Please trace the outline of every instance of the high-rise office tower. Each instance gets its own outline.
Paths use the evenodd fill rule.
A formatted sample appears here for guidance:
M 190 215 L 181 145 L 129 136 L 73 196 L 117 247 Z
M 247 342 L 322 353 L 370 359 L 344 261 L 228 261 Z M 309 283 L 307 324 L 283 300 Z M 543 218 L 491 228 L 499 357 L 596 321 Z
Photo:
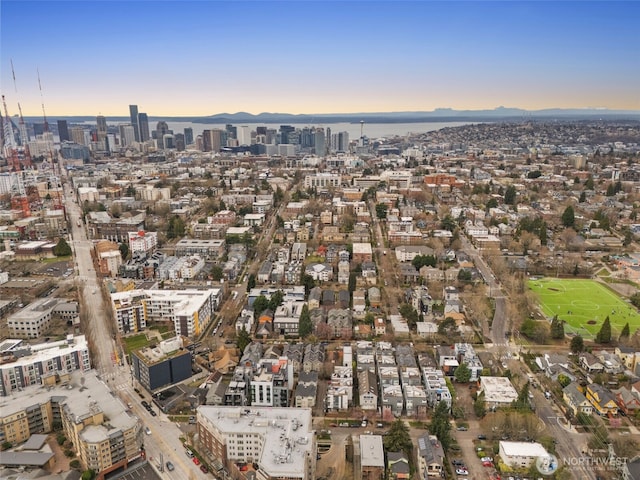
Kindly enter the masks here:
M 156 127 L 155 136 L 157 143 L 159 149 L 165 149 L 164 142 L 164 135 L 171 133 L 169 132 L 168 124 L 164 121 L 159 121 Z
M 191 145 L 194 143 L 193 130 L 192 128 L 188 127 L 184 129 L 184 140 L 185 146 Z
M 185 149 L 185 138 L 184 134 L 178 133 L 174 135 L 174 141 L 175 147 L 177 151 L 184 151 Z
M 279 130 L 280 132 L 280 143 L 285 144 L 290 143 L 289 140 L 289 133 L 294 131 L 296 129 L 292 126 L 288 125 L 281 125 Z
M 105 140 L 107 135 L 108 128 L 107 127 L 107 122 L 105 117 L 99 114 L 96 118 L 97 126 L 97 139 L 99 142 Z
M 316 128 L 315 132 L 314 141 L 315 154 L 319 156 L 326 156 L 326 150 L 325 133 L 323 128 Z
M 71 127 L 70 130 L 70 136 L 72 141 L 77 144 L 82 145 L 87 145 L 87 143 L 85 143 L 85 130 L 81 127 L 77 126 L 75 127 Z
M 215 152 L 219 152 L 224 144 L 226 146 L 226 132 L 220 129 L 213 129 L 209 130 L 204 130 L 202 135 L 202 139 L 203 145 L 202 151 L 208 152 L 210 151 Z
M 136 105 L 129 105 L 131 125 L 133 126 L 134 130 L 135 137 L 135 141 L 139 142 L 141 138 L 140 135 L 139 129 L 138 110 L 138 106 Z
M 251 143 L 251 132 L 249 126 L 245 125 L 243 125 L 238 128 L 237 133 L 238 144 L 241 145 L 250 145 Z
M 256 127 L 256 134 L 259 135 L 266 135 L 267 133 L 267 127 L 265 126 L 260 126 Z
M 124 124 L 119 126 L 120 140 L 120 146 L 124 147 L 128 146 L 135 142 L 135 129 L 133 125 L 128 124 Z
M 70 139 L 67 121 L 65 120 L 58 120 L 57 123 L 58 131 L 60 142 L 69 141 Z
M 149 126 L 148 117 L 146 113 L 139 113 L 138 116 L 139 142 L 145 142 L 150 139 Z
M 227 138 L 237 138 L 237 127 L 236 127 L 231 124 L 227 124 L 225 128 L 225 129 L 227 133 Z

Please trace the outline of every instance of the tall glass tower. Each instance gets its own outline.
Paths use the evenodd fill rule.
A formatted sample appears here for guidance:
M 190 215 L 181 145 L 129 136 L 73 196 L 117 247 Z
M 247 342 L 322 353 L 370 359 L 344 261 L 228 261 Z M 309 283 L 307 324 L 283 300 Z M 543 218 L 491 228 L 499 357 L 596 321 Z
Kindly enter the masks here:
M 133 125 L 134 129 L 135 140 L 136 142 L 140 142 L 140 135 L 138 119 L 138 106 L 136 105 L 129 105 L 130 115 L 131 124 Z

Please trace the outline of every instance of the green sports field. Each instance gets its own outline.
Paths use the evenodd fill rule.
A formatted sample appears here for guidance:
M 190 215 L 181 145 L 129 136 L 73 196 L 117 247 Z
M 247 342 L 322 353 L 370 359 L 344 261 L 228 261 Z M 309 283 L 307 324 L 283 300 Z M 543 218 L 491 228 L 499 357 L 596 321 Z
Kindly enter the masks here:
M 600 328 L 605 318 L 609 316 L 612 327 L 612 336 L 616 338 L 626 323 L 629 323 L 630 331 L 632 335 L 640 325 L 640 314 L 633 306 L 626 302 L 606 287 L 593 280 L 573 279 L 560 279 L 544 278 L 529 281 L 529 288 L 538 294 L 540 301 L 540 306 L 544 314 L 549 317 L 556 315 L 566 322 L 565 329 L 566 334 L 576 333 L 586 338 L 593 338 Z

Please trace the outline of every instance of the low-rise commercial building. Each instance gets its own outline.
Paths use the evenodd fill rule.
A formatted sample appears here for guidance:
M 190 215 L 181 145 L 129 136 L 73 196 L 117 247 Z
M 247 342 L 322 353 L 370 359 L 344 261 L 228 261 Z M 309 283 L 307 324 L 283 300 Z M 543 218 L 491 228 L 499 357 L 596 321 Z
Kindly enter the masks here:
M 160 342 L 156 347 L 148 347 L 132 352 L 132 361 L 133 375 L 140 384 L 149 391 L 153 391 L 165 386 L 174 384 L 187 379 L 191 376 L 191 352 L 183 347 L 183 341 L 180 336 Z

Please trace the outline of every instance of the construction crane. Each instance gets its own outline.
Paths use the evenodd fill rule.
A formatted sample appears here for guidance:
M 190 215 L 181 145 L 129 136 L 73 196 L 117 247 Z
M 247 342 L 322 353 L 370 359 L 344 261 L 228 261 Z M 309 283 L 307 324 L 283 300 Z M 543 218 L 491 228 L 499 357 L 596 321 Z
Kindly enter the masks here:
M 53 200 L 53 209 L 64 209 L 62 199 L 62 186 L 60 178 L 59 163 L 51 143 L 51 135 L 47 118 L 46 113 L 39 69 L 37 69 L 38 84 L 41 100 L 41 104 L 43 115 L 43 138 L 46 143 L 48 160 L 50 161 L 50 168 L 48 172 L 48 187 L 50 195 Z M 42 166 L 46 166 L 44 161 Z

